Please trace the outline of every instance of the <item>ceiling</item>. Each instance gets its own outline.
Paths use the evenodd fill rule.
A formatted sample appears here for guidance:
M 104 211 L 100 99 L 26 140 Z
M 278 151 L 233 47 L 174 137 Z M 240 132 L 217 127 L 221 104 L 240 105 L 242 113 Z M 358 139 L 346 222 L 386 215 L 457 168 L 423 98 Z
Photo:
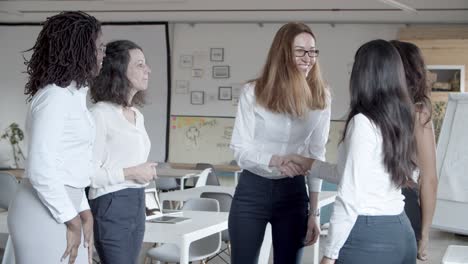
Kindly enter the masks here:
M 158 21 L 181 22 L 230 22 L 234 23 L 245 22 L 281 22 L 294 20 L 315 23 L 393 23 L 416 24 L 468 24 L 468 0 L 132 0 L 57 0 L 53 1 L 41 0 L 28 1 L 18 0 L 0 0 L 0 22 L 38 22 L 53 14 L 63 10 L 81 10 L 89 12 L 102 21 Z M 405 11 L 400 8 L 409 9 Z

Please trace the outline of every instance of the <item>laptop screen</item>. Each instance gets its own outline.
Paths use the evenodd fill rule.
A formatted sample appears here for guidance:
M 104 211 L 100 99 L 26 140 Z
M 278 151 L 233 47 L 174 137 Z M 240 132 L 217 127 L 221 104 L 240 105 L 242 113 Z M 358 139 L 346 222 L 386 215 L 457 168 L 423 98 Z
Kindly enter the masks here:
M 151 219 L 157 217 L 162 216 L 162 209 L 158 195 L 157 190 L 154 188 L 148 188 L 150 189 L 145 189 L 145 202 L 146 220 Z

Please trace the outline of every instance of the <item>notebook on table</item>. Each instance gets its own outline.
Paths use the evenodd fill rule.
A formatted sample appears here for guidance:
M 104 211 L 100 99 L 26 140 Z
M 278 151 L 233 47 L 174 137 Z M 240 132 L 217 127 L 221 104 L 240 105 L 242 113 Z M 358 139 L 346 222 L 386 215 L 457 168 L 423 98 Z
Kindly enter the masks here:
M 163 210 L 160 201 L 158 193 L 155 188 L 149 188 L 145 190 L 145 206 L 146 220 L 151 222 L 162 223 L 178 223 L 186 221 L 191 219 L 186 217 L 182 217 L 182 211 L 178 210 Z

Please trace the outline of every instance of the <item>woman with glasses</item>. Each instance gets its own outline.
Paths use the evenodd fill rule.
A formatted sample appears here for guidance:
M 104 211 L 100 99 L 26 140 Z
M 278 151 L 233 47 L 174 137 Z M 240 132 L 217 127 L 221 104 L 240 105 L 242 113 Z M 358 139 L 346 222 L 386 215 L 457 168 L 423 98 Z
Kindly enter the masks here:
M 418 244 L 418 259 L 423 260 L 427 260 L 427 249 L 429 238 L 429 233 L 435 209 L 437 192 L 438 180 L 436 170 L 436 156 L 435 139 L 431 115 L 431 103 L 429 97 L 429 90 L 426 81 L 426 67 L 420 50 L 415 44 L 395 40 L 390 42 L 398 51 L 402 60 L 404 66 L 407 86 L 412 102 L 415 106 L 415 135 L 417 146 L 417 162 L 420 173 L 418 179 L 414 180 L 419 183 L 415 188 L 403 188 L 403 193 L 405 196 L 405 211 L 411 222 Z
M 94 217 L 95 245 L 100 259 L 103 264 L 136 264 L 142 244 L 145 228 L 145 202 L 144 189 L 156 175 L 156 164 L 147 161 L 151 145 L 144 124 L 144 117 L 135 105 L 141 106 L 144 102 L 144 93 L 148 88 L 149 75 L 151 71 L 147 64 L 142 49 L 136 44 L 127 40 L 119 40 L 108 43 L 106 47 L 106 56 L 103 62 L 102 70 L 91 86 L 91 98 L 96 104 L 90 109 L 96 124 L 96 137 L 94 149 L 95 172 L 91 178 L 91 187 L 89 192 L 90 204 Z
M 28 78 L 25 90 L 30 102 L 27 117 L 26 131 L 29 136 L 28 149 L 28 157 L 26 166 L 25 177 L 10 207 L 8 218 L 8 224 L 15 251 L 16 263 L 22 264 L 39 263 L 92 263 L 93 241 L 93 220 L 85 194 L 84 189 L 90 183 L 89 179 L 93 171 L 92 160 L 92 151 L 95 133 L 94 122 L 86 106 L 86 97 L 89 83 L 98 74 L 104 54 L 100 49 L 103 44 L 100 21 L 84 12 L 63 12 L 49 18 L 45 21 L 34 46 L 30 49 L 32 53 L 31 59 L 26 61 Z
M 272 225 L 274 263 L 279 264 L 301 263 L 302 247 L 316 243 L 320 231 L 316 219 L 319 213 L 317 206 L 318 194 L 321 188 L 321 180 L 308 177 L 307 181 L 309 192 L 307 194 L 305 173 L 299 165 L 285 161 L 284 157 L 292 153 L 319 160 L 325 160 L 325 146 L 328 136 L 330 120 L 330 96 L 328 88 L 322 79 L 317 58 L 316 38 L 308 26 L 301 23 L 289 23 L 282 26 L 275 35 L 262 72 L 258 78 L 247 83 L 240 98 L 231 144 L 238 165 L 243 169 L 235 193 L 229 216 L 229 231 L 231 242 L 231 264 L 245 264 L 256 263 L 267 223 Z
M 338 192 L 330 222 L 330 227 L 323 253 L 321 264 L 365 264 L 369 263 L 394 264 L 407 264 L 416 263 L 416 245 L 414 233 L 404 210 L 404 197 L 401 192 L 402 188 L 413 185 L 412 176 L 416 170 L 413 109 L 413 105 L 407 90 L 403 65 L 397 51 L 389 42 L 382 40 L 373 40 L 360 47 L 356 54 L 350 80 L 350 89 L 351 105 L 341 143 L 339 147 L 337 165 L 295 155 L 289 156 L 290 160 L 299 164 L 305 169 L 309 169 L 309 174 L 338 184 Z

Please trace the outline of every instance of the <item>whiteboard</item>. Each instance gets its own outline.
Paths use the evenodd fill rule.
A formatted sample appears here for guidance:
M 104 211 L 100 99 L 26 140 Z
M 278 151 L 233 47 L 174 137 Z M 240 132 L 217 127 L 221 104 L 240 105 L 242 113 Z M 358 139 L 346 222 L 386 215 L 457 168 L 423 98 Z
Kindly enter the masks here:
M 437 147 L 437 173 L 439 177 L 439 182 L 436 208 L 433 220 L 433 227 L 443 230 L 464 234 L 468 234 L 468 173 L 468 153 L 466 149 L 468 142 L 468 93 L 450 93 L 447 107 Z
M 176 163 L 210 163 L 216 165 L 221 165 L 232 164 L 234 160 L 233 152 L 229 147 L 233 129 L 235 118 L 229 117 L 213 117 L 191 116 L 179 116 L 173 115 L 170 122 L 169 161 Z M 326 146 L 326 160 L 335 164 L 337 157 L 337 149 L 342 137 L 345 125 L 345 121 L 339 120 L 332 120 L 330 126 L 329 137 Z
M 232 134 L 235 118 L 229 117 L 213 117 L 191 116 L 171 116 L 170 120 L 169 147 L 169 161 L 176 163 L 209 163 L 215 165 L 229 165 L 234 159 L 233 153 L 229 146 Z
M 147 60 L 152 69 L 149 82 L 148 97 L 148 104 L 141 109 L 145 119 L 145 125 L 152 143 L 149 160 L 164 161 L 166 157 L 166 135 L 168 119 L 168 45 L 166 37 L 167 23 L 148 23 L 142 24 L 126 23 L 124 24 L 104 24 L 102 27 L 104 42 L 119 39 L 127 39 L 135 42 L 143 49 Z M 24 129 L 27 106 L 24 88 L 27 78 L 22 52 L 32 47 L 42 27 L 34 24 L 9 24 L 0 26 L 0 57 L 3 63 L 0 64 L 0 90 L 2 94 L 0 98 L 0 130 L 7 126 L 12 122 L 16 122 Z M 12 160 L 10 146 L 4 141 L 0 141 L 0 165 L 5 165 Z M 23 144 L 23 152 L 27 153 L 26 144 Z M 24 55 L 28 59 L 31 55 L 30 51 Z

